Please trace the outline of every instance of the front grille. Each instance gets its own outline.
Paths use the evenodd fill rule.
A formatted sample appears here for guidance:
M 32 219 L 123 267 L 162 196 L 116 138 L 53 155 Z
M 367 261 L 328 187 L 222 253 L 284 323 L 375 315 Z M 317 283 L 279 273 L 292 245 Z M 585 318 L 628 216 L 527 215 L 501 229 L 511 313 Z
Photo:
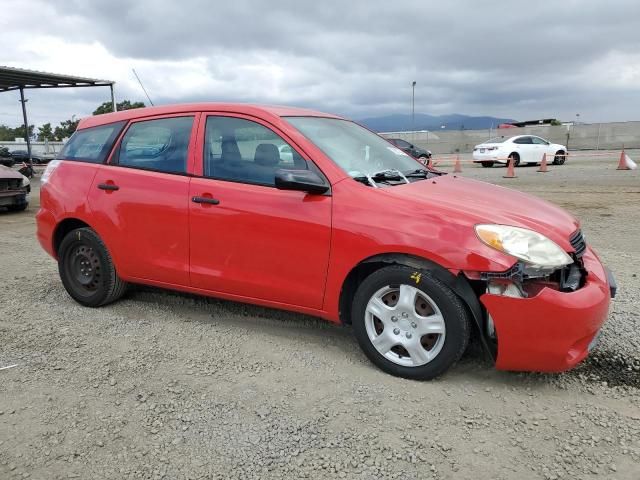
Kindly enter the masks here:
M 572 234 L 569 240 L 573 248 L 574 248 L 576 257 L 581 258 L 584 253 L 586 249 L 586 242 L 582 233 L 581 230 L 578 230 Z
M 0 191 L 19 190 L 21 187 L 21 179 L 0 179 Z

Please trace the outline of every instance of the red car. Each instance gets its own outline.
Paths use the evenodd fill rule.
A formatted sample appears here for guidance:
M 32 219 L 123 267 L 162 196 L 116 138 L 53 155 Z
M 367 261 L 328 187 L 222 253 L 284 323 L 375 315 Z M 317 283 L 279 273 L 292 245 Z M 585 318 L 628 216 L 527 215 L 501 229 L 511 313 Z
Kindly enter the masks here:
M 311 314 L 336 323 L 351 324 L 361 348 L 374 363 L 389 374 L 427 380 L 444 372 L 462 356 L 472 333 L 478 336 L 500 370 L 563 371 L 582 361 L 595 344 L 616 287 L 613 278 L 584 239 L 577 220 L 560 208 L 519 192 L 431 170 L 369 130 L 337 116 L 295 108 L 207 103 L 131 110 L 83 119 L 56 161 L 51 162 L 42 178 L 41 207 L 37 215 L 38 238 L 44 249 L 58 261 L 60 277 L 69 295 L 84 306 L 97 307 L 120 299 L 129 284 L 144 284 Z

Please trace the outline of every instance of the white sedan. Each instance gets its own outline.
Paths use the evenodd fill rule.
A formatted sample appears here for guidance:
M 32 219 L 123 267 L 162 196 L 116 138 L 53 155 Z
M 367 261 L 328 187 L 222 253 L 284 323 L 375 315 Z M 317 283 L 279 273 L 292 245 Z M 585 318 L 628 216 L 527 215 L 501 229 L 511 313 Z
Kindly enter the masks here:
M 540 137 L 531 135 L 520 135 L 511 137 L 499 137 L 491 139 L 474 147 L 473 154 L 473 161 L 476 163 L 481 163 L 483 167 L 491 167 L 496 163 L 505 164 L 513 157 L 515 167 L 521 164 L 537 164 L 541 163 L 543 155 L 546 153 L 548 161 L 556 165 L 562 165 L 565 161 L 567 153 L 566 145 L 554 144 Z

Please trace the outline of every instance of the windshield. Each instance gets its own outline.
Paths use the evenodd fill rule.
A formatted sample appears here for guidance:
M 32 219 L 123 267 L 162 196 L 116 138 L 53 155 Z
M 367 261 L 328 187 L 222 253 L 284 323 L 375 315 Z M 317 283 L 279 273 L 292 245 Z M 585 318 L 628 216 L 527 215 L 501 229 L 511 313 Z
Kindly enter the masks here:
M 314 117 L 286 117 L 286 120 L 296 128 L 353 178 L 373 175 L 382 171 L 398 171 L 404 173 L 412 172 L 421 167 L 420 163 L 384 139 L 364 128 L 350 121 L 330 118 Z
M 497 138 L 493 138 L 486 141 L 483 143 L 502 143 L 506 141 L 512 137 L 495 137 Z

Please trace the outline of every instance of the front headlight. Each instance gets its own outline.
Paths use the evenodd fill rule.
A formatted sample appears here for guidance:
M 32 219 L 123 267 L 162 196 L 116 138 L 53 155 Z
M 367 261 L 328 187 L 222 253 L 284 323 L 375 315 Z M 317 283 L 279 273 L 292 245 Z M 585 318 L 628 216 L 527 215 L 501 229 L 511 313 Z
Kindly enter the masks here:
M 482 224 L 474 226 L 478 238 L 485 244 L 497 250 L 513 256 L 532 266 L 546 268 L 559 268 L 573 263 L 572 258 L 555 243 L 546 237 L 534 231 L 518 227 L 503 225 Z

